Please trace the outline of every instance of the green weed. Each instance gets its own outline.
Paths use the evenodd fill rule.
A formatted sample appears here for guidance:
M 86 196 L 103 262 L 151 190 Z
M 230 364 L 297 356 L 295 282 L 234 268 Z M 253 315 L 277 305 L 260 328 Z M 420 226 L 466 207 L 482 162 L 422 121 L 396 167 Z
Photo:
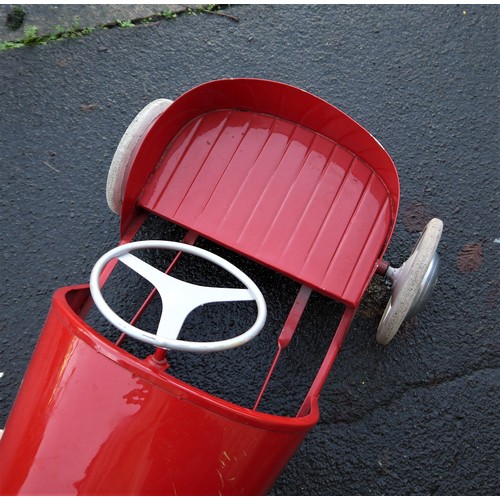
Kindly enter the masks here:
M 118 20 L 116 20 L 117 25 L 121 28 L 127 28 L 134 27 L 135 25 L 132 21 L 128 20 L 125 21 L 116 19 Z
M 97 29 L 126 28 L 130 28 L 142 24 L 146 24 L 156 22 L 162 19 L 176 19 L 179 15 L 171 10 L 165 10 L 158 14 L 138 20 L 117 20 L 114 22 L 101 25 L 96 28 L 92 27 L 86 27 L 82 28 L 78 16 L 74 17 L 69 28 L 59 25 L 55 26 L 52 32 L 46 35 L 40 35 L 37 27 L 32 25 L 26 26 L 22 37 L 16 40 L 0 41 L 0 51 L 12 49 L 30 45 L 43 45 L 50 42 L 66 39 L 71 39 L 88 35 Z M 210 4 L 196 8 L 187 7 L 185 11 L 178 14 L 185 13 L 189 15 L 195 15 L 199 13 L 206 13 L 224 15 L 221 11 L 221 5 L 215 4 Z M 14 12 L 24 21 L 24 9 L 20 8 Z M 225 16 L 237 20 L 229 15 Z M 10 10 L 13 12 L 15 8 Z
M 166 19 L 173 19 L 177 18 L 177 14 L 174 12 L 170 10 L 166 10 L 166 11 L 161 12 L 161 16 Z

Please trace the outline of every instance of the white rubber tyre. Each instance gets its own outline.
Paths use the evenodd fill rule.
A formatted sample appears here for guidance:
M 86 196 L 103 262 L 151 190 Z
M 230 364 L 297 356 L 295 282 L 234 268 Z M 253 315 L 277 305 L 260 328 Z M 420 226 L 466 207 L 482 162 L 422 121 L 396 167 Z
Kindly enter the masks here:
M 437 279 L 438 265 L 438 259 L 436 251 L 442 234 L 443 222 L 435 218 L 428 223 L 421 236 L 413 252 L 409 258 L 399 269 L 393 270 L 393 287 L 392 294 L 379 324 L 376 336 L 378 342 L 385 345 L 391 341 L 405 319 L 409 319 L 413 314 L 409 314 L 412 309 L 420 309 L 420 304 L 416 304 L 422 294 L 422 287 L 427 286 L 425 295 L 429 296 Z M 433 271 L 430 277 L 428 271 Z
M 168 99 L 157 99 L 146 106 L 140 111 L 131 123 L 122 137 L 112 160 L 108 174 L 106 189 L 106 197 L 109 208 L 115 213 L 119 215 L 121 211 L 126 180 L 129 173 L 131 156 L 135 148 L 139 142 L 147 132 L 152 124 L 173 102 Z

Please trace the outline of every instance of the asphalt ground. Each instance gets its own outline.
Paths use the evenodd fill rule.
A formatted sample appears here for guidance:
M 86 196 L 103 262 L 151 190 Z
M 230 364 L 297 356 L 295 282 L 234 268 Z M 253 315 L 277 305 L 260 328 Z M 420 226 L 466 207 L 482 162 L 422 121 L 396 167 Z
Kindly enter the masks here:
M 410 253 L 426 220 L 436 216 L 445 222 L 440 250 L 441 274 L 431 305 L 406 325 L 388 347 L 377 346 L 374 337 L 380 311 L 379 290 L 370 290 L 338 357 L 322 395 L 320 420 L 270 492 L 275 495 L 495 495 L 500 492 L 498 458 L 500 429 L 498 422 L 499 343 L 498 328 L 500 229 L 498 215 L 498 5 L 454 5 L 313 5 L 247 5 L 225 8 L 224 15 L 194 14 L 128 28 L 97 30 L 84 37 L 0 52 L 0 276 L 0 425 L 4 426 L 56 288 L 86 282 L 94 261 L 118 241 L 118 219 L 106 208 L 105 183 L 110 161 L 121 136 L 137 112 L 151 100 L 162 97 L 174 98 L 201 82 L 224 77 L 257 77 L 279 80 L 306 89 L 342 109 L 375 135 L 395 161 L 401 180 L 401 207 L 397 226 L 386 258 L 399 266 Z
M 142 20 L 166 12 L 178 14 L 187 10 L 187 6 L 176 4 L 95 4 L 80 5 L 71 3 L 61 4 L 46 4 L 41 3 L 28 5 L 16 5 L 8 4 L 0 5 L 0 40 L 16 40 L 23 37 L 27 26 L 35 26 L 39 35 L 46 35 L 62 29 L 93 27 L 111 25 L 121 21 Z

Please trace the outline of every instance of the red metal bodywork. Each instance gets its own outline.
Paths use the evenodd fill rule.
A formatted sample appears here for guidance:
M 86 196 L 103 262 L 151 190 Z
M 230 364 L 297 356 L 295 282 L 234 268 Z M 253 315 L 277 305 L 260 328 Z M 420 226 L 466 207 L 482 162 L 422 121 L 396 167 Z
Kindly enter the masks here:
M 188 385 L 159 370 L 154 369 L 103 338 L 89 327 L 74 311 L 88 296 L 88 286 L 61 289 L 56 292 L 47 320 L 1 442 L 2 466 L 0 490 L 3 495 L 161 495 L 244 494 L 265 493 L 318 418 L 317 406 L 303 418 L 289 418 L 263 414 L 231 404 Z
M 123 235 L 142 208 L 162 216 L 256 260 L 352 307 L 357 306 L 376 269 L 376 264 L 385 251 L 394 227 L 399 204 L 399 179 L 391 158 L 372 135 L 340 110 L 313 95 L 289 85 L 265 80 L 239 79 L 210 82 L 202 85 L 181 96 L 157 120 L 130 160 L 133 165 L 124 195 L 121 228 Z
M 278 351 L 258 399 L 264 391 L 279 356 L 292 337 L 312 289 L 343 303 L 346 309 L 326 355 L 297 416 L 284 417 L 257 411 L 259 399 L 253 409 L 240 407 L 194 388 L 114 345 L 89 326 L 84 319 L 91 302 L 87 285 L 58 290 L 0 443 L 0 494 L 142 494 L 265 494 L 318 418 L 318 397 L 363 294 L 377 268 L 394 229 L 399 201 L 399 182 L 393 162 L 377 141 L 347 115 L 313 95 L 285 84 L 253 79 L 211 81 L 180 96 L 152 125 L 131 155 L 121 214 L 121 243 L 131 241 L 149 211 L 188 229 L 193 242 L 198 234 L 251 258 L 303 284 L 277 342 Z

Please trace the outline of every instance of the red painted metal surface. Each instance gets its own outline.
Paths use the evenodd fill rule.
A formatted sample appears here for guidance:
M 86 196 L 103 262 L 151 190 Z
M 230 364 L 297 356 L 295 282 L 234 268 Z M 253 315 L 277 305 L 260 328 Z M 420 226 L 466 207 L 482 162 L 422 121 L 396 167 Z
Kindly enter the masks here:
M 370 134 L 341 111 L 309 93 L 281 83 L 251 79 L 211 81 L 183 94 L 155 121 L 131 155 L 121 215 L 121 244 L 131 241 L 150 211 L 189 229 L 188 237 L 193 244 L 198 233 L 287 275 L 303 284 L 277 340 L 277 351 L 253 410 L 221 400 L 178 380 L 163 371 L 168 366 L 159 355 L 141 361 L 104 339 L 83 320 L 92 304 L 87 285 L 57 291 L 38 344 L 0 442 L 0 494 L 166 495 L 265 494 L 318 418 L 318 398 L 364 292 L 377 268 L 393 232 L 399 203 L 399 179 L 390 157 Z M 296 417 L 277 416 L 256 411 L 281 352 L 287 347 L 306 305 L 312 288 L 346 304 L 344 314 L 315 378 Z M 111 263 L 102 275 L 103 284 L 113 270 Z
M 181 96 L 160 116 L 135 152 L 122 210 L 122 233 L 141 208 L 154 212 L 248 256 L 350 306 L 358 304 L 376 269 L 378 260 L 384 253 L 394 228 L 399 201 L 399 181 L 393 162 L 377 141 L 357 123 L 332 105 L 300 89 L 276 82 L 252 79 L 210 81 Z
M 389 191 L 393 214 L 396 213 L 399 205 L 399 181 L 395 167 L 390 157 L 372 135 L 347 115 L 327 102 L 305 91 L 283 83 L 258 79 L 228 79 L 209 82 L 196 87 L 179 97 L 155 122 L 148 133 L 138 145 L 131 158 L 133 164 L 125 192 L 122 213 L 121 230 L 123 235 L 137 212 L 137 203 L 148 180 L 156 169 L 168 146 L 188 123 L 204 114 L 218 110 L 238 110 L 267 115 L 291 122 L 327 138 L 343 147 L 375 170 Z
M 342 146 L 293 123 L 266 115 L 237 111 L 217 111 L 203 115 L 189 123 L 170 146 L 140 200 L 141 206 L 200 233 L 221 244 L 258 261 L 349 305 L 357 304 L 369 280 L 390 228 L 393 216 L 388 190 L 374 170 Z
M 90 328 L 75 312 L 86 299 L 89 290 L 87 286 L 62 289 L 56 292 L 49 315 L 0 443 L 0 494 L 5 495 L 86 495 L 172 495 L 263 494 L 268 490 L 307 433 L 318 419 L 318 409 L 315 405 L 303 419 L 268 415 L 240 407 L 207 394 L 147 365 L 104 339 Z

